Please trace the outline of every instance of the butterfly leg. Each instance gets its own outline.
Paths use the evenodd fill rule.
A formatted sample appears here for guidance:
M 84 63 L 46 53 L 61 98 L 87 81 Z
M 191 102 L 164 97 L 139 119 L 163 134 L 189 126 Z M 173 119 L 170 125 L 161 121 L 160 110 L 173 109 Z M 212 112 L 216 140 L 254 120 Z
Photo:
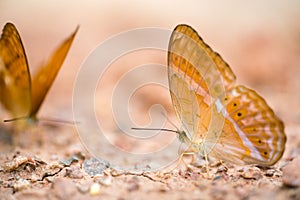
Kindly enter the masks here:
M 180 153 L 180 154 L 179 158 L 178 158 L 175 166 L 170 169 L 169 169 L 163 173 L 166 174 L 167 174 L 173 171 L 177 168 L 178 168 L 182 161 L 185 165 L 185 166 L 189 165 L 184 161 L 183 157 L 186 156 L 192 156 L 192 160 L 194 160 L 194 154 L 196 153 L 192 152 L 182 152 L 184 153 Z
M 206 171 L 207 175 L 207 178 L 211 178 L 209 171 L 209 166 L 208 155 L 205 148 L 203 148 L 204 150 L 205 166 Z
M 205 158 L 206 166 L 205 164 L 206 170 L 208 177 L 210 177 L 209 171 L 209 167 L 208 156 L 206 152 L 205 154 Z

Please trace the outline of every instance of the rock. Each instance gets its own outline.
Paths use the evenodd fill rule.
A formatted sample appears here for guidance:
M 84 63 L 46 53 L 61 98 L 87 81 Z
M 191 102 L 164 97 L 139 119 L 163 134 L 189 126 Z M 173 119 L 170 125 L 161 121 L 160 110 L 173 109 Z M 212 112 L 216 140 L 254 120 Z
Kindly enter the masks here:
M 5 172 L 11 172 L 15 170 L 19 167 L 27 162 L 28 162 L 28 157 L 24 156 L 19 156 L 21 155 L 17 156 L 11 161 L 6 162 L 2 167 L 3 168 Z
M 77 188 L 74 182 L 71 180 L 63 178 L 58 178 L 53 181 L 51 189 L 52 191 L 49 192 L 49 199 L 71 199 L 75 196 L 77 192 Z
M 17 192 L 24 190 L 28 188 L 29 188 L 30 184 L 31 183 L 27 180 L 23 179 L 19 179 L 13 186 L 14 191 Z
M 244 168 L 240 171 L 242 172 L 241 176 L 246 179 L 253 179 L 257 180 L 263 177 L 261 170 L 257 167 L 242 167 Z
M 84 161 L 83 166 L 85 172 L 91 176 L 102 175 L 104 170 L 111 166 L 110 165 L 108 161 L 101 159 L 92 158 L 88 160 L 86 160 Z
M 90 187 L 90 192 L 89 190 L 90 195 L 99 195 L 100 193 L 100 184 L 98 183 L 93 183 Z
M 105 175 L 105 176 L 96 177 L 95 181 L 99 183 L 104 186 L 108 187 L 108 186 L 112 185 L 112 177 L 110 176 Z
M 283 166 L 283 171 L 282 180 L 284 185 L 290 187 L 299 187 L 300 185 L 300 171 L 299 173 L 300 165 L 300 157 L 296 158 L 284 167 Z
M 81 166 L 73 166 L 71 167 L 67 167 L 65 168 L 66 172 L 65 176 L 75 179 L 80 179 L 84 177 L 82 176 L 84 176 L 82 171 L 80 167 Z
M 69 167 L 72 163 L 80 161 L 78 160 L 80 159 L 76 156 L 73 156 L 67 159 L 64 159 L 60 160 L 60 163 L 67 167 Z
M 127 190 L 130 192 L 138 190 L 140 188 L 139 179 L 136 177 L 134 177 L 128 181 L 127 186 Z

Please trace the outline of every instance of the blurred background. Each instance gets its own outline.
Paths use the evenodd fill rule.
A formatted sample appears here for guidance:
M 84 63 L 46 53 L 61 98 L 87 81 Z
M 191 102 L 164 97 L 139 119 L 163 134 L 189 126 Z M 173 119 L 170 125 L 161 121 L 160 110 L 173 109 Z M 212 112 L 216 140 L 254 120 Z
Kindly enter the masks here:
M 55 116 L 59 118 L 72 119 L 72 91 L 78 70 L 91 51 L 95 49 L 99 44 L 115 34 L 135 28 L 154 27 L 172 30 L 177 24 L 184 23 L 188 24 L 195 28 L 205 41 L 227 61 L 237 76 L 237 82 L 253 88 L 261 94 L 285 123 L 288 136 L 299 132 L 300 111 L 300 2 L 296 0 L 274 0 L 265 1 L 255 0 L 246 2 L 236 0 L 218 1 L 186 1 L 172 0 L 160 1 L 156 0 L 148 1 L 140 1 L 136 0 L 128 1 L 119 0 L 113 1 L 90 0 L 86 1 L 39 1 L 29 0 L 25 1 L 9 0 L 1 0 L 0 5 L 0 24 L 2 28 L 7 21 L 15 24 L 22 38 L 26 51 L 32 73 L 36 70 L 39 64 L 48 57 L 58 44 L 65 38 L 80 24 L 80 28 L 64 64 L 46 99 L 41 108 L 39 114 L 45 116 Z M 115 83 L 125 72 L 138 65 L 151 62 L 166 65 L 167 52 L 157 52 L 145 51 L 131 54 L 114 63 L 112 68 L 106 74 L 104 88 L 97 90 L 96 98 L 100 100 L 96 112 L 104 121 L 110 131 L 117 128 L 112 121 L 109 98 Z M 173 115 L 168 90 L 158 87 L 154 89 L 143 89 L 138 93 L 132 109 L 133 119 L 139 120 L 137 124 L 142 126 L 147 124 L 147 110 L 153 104 L 157 103 L 164 106 L 168 114 Z M 168 75 L 164 72 L 159 71 L 151 75 L 166 80 Z M 5 115 L 2 109 L 0 115 Z

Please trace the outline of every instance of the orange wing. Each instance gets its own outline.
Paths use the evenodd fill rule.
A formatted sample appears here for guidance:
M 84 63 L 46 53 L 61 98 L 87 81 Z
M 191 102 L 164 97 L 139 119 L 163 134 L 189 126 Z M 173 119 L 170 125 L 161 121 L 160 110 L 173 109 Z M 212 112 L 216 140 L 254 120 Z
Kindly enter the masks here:
M 75 31 L 62 43 L 50 58 L 44 66 L 43 65 L 34 77 L 33 76 L 32 83 L 32 101 L 30 113 L 30 117 L 34 118 L 38 111 L 46 95 L 57 75 L 57 74 L 61 67 L 70 48 L 79 27 L 77 27 Z
M 202 40 L 196 32 L 190 27 L 186 25 L 178 25 L 174 30 L 171 36 L 169 44 L 168 61 L 168 76 L 172 101 L 177 115 L 182 124 L 183 128 L 193 143 L 199 143 L 207 138 L 207 132 L 209 131 L 220 134 L 222 125 L 224 121 L 224 116 L 223 118 L 215 105 L 216 99 L 225 94 L 225 89 L 230 87 L 235 82 L 235 76 L 226 62 L 206 44 Z M 215 123 L 221 126 L 211 126 L 211 121 Z M 212 146 L 210 147 L 207 151 L 211 150 Z M 224 77 L 220 75 L 224 73 Z
M 218 158 L 241 164 L 258 164 L 264 166 L 269 166 L 275 164 L 282 156 L 285 148 L 286 138 L 284 131 L 284 124 L 274 113 L 263 98 L 254 91 L 242 85 L 239 85 L 226 92 L 225 100 L 225 106 L 223 111 L 226 116 L 226 120 L 224 125 L 223 130 L 218 142 L 215 146 L 213 152 Z
M 169 43 L 168 64 L 168 76 L 172 101 L 177 115 L 187 136 L 183 139 L 192 148 L 202 155 L 206 156 L 209 154 L 220 159 L 242 164 L 258 164 L 267 166 L 272 165 L 280 159 L 283 153 L 286 140 L 283 123 L 276 117 L 274 113 L 261 96 L 254 91 L 243 86 L 235 85 L 235 76 L 227 63 L 215 52 L 207 45 L 203 41 L 194 29 L 186 25 L 178 25 L 173 32 Z
M 169 51 L 177 53 L 181 55 L 190 62 L 192 62 L 191 64 L 203 75 L 212 70 L 206 68 L 212 66 L 211 61 L 214 65 L 215 69 L 221 74 L 222 81 L 226 88 L 230 88 L 229 87 L 234 84 L 236 77 L 230 67 L 222 58 L 218 53 L 212 50 L 210 46 L 206 44 L 196 31 L 191 27 L 185 24 L 181 24 L 176 26 L 174 30 L 170 39 L 169 46 Z M 176 44 L 181 47 L 174 46 L 176 40 L 181 44 Z M 169 64 L 171 57 L 169 55 Z
M 29 113 L 31 88 L 30 76 L 27 59 L 21 39 L 19 34 L 15 26 L 11 23 L 7 23 L 4 27 L 1 37 L 0 42 L 0 100 L 4 107 L 15 117 L 21 117 L 28 116 Z

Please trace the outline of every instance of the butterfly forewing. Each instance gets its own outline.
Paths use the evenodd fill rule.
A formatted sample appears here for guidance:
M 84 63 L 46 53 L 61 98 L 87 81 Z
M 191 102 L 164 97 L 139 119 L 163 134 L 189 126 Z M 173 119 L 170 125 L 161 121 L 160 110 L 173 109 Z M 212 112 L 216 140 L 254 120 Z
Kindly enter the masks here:
M 78 30 L 78 26 L 77 28 L 72 35 L 67 38 L 57 49 L 52 55 L 45 65 L 41 66 L 39 70 L 32 80 L 32 106 L 30 111 L 30 115 L 31 117 L 36 115 L 44 99 L 54 80 L 61 67 L 70 48 L 76 34 Z
M 230 77 L 227 84 L 231 83 L 235 77 L 228 67 L 224 68 L 216 65 L 225 65 L 226 63 L 220 61 L 218 55 L 213 58 L 209 55 L 213 52 L 208 46 L 204 44 L 197 34 L 190 27 L 183 25 L 177 26 L 172 34 L 169 45 L 168 62 L 168 71 L 170 90 L 173 104 L 175 108 L 177 115 L 183 126 L 190 124 L 186 127 L 188 134 L 193 142 L 200 143 L 207 136 L 206 132 L 212 132 L 217 137 L 221 132 L 221 126 L 211 126 L 210 122 L 213 121 L 218 124 L 221 124 L 225 120 L 215 106 L 214 101 L 220 96 L 225 93 L 224 83 L 225 79 L 220 78 L 220 71 L 227 70 Z M 188 90 L 191 98 L 187 98 L 187 92 L 184 90 Z M 188 109 L 187 102 L 191 102 Z M 214 106 L 214 110 L 210 108 Z
M 31 86 L 30 77 L 27 60 L 23 45 L 19 34 L 17 30 L 13 24 L 7 23 L 4 27 L 1 37 L 0 42 L 0 100 L 4 107 L 15 117 L 21 117 L 28 116 L 29 112 L 30 102 L 31 101 L 30 96 Z
M 197 54 L 197 58 L 193 58 L 195 59 L 193 65 L 200 73 L 201 71 L 203 76 L 204 72 L 206 65 L 214 64 L 216 70 L 223 75 L 218 78 L 221 78 L 225 88 L 229 88 L 235 81 L 236 77 L 230 67 L 222 58 L 218 53 L 213 51 L 210 46 L 207 45 L 195 30 L 191 27 L 183 24 L 184 25 L 178 25 L 174 30 L 171 37 L 169 45 L 169 49 L 174 46 L 173 41 L 180 39 L 185 40 L 181 43 L 188 43 L 192 44 L 196 48 L 192 49 L 184 48 L 184 45 L 182 45 L 180 50 L 178 49 L 175 51 L 186 52 L 185 54 Z M 207 54 L 206 57 L 202 55 Z

